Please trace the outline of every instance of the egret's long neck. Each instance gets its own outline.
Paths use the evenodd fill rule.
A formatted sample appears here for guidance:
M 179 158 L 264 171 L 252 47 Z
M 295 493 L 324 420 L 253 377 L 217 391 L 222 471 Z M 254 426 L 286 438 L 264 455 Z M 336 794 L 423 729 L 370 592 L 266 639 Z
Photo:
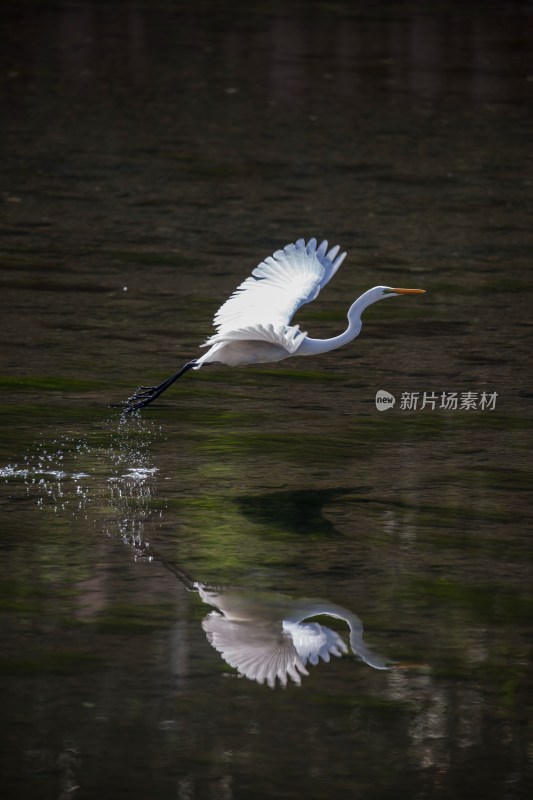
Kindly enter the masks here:
M 340 347 L 356 338 L 360 332 L 362 325 L 361 320 L 361 316 L 364 310 L 371 304 L 381 298 L 376 295 L 375 289 L 370 289 L 358 298 L 351 306 L 348 311 L 348 328 L 340 335 L 327 339 L 315 339 L 307 338 L 296 352 L 295 355 L 307 355 L 325 353 Z

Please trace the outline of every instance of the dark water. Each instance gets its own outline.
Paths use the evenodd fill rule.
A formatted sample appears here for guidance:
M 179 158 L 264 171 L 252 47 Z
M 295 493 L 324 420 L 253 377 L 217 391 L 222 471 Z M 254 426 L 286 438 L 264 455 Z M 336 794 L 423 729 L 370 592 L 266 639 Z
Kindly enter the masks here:
M 531 484 L 531 332 L 533 11 L 530 3 L 308 3 L 50 2 L 3 2 L 0 60 L 2 124 L 0 260 L 2 547 L 0 551 L 2 796 L 12 798 L 389 798 L 523 798 L 531 792 L 531 554 L 528 497 Z M 367 310 L 361 338 L 330 355 L 258 368 L 192 372 L 140 417 L 124 420 L 112 407 L 140 383 L 162 380 L 199 351 L 216 308 L 261 259 L 299 236 L 327 237 L 348 251 L 348 259 L 318 302 L 302 309 L 297 320 L 316 337 L 341 332 L 349 301 L 378 283 L 426 287 L 428 294 L 382 302 Z M 380 388 L 396 396 L 395 408 L 380 413 L 373 399 Z M 476 408 L 440 408 L 452 391 Z M 402 405 L 419 392 L 416 410 Z

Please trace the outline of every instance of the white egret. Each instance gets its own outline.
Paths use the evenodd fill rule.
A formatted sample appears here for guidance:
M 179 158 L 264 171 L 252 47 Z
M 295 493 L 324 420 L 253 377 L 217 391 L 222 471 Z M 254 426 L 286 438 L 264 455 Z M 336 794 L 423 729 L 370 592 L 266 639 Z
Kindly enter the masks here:
M 143 408 L 157 398 L 188 370 L 199 369 L 206 364 L 218 364 L 237 366 L 280 361 L 292 356 L 305 356 L 325 353 L 342 346 L 358 336 L 362 327 L 361 316 L 366 307 L 379 300 L 402 294 L 424 294 L 424 289 L 408 289 L 377 286 L 365 292 L 348 308 L 348 328 L 340 335 L 324 340 L 311 338 L 296 325 L 290 325 L 292 317 L 301 306 L 315 299 L 323 286 L 329 282 L 347 256 L 345 252 L 339 253 L 339 244 L 328 250 L 328 243 L 326 239 L 317 247 L 317 240 L 313 238 L 306 243 L 303 239 L 287 245 L 259 264 L 215 314 L 214 325 L 217 330 L 201 347 L 210 347 L 204 355 L 185 364 L 179 371 L 157 386 L 141 388 L 127 400 L 126 413 Z

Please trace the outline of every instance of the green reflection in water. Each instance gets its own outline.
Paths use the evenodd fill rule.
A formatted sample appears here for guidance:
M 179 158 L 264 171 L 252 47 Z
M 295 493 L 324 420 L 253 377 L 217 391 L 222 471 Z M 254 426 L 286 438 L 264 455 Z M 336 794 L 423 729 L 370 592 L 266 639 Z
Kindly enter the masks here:
M 30 376 L 0 376 L 0 388 L 14 389 L 18 392 L 24 391 L 45 390 L 49 390 L 65 392 L 86 391 L 105 388 L 106 382 L 102 380 L 90 380 L 70 377 L 48 376 L 40 376 L 32 375 Z M 34 408 L 35 413 L 41 410 L 41 406 Z

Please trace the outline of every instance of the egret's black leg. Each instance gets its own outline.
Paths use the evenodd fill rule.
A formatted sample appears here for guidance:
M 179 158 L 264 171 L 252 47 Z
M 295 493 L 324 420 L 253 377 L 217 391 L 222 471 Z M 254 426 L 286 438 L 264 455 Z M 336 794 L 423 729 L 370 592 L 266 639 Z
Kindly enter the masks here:
M 197 360 L 192 360 L 184 365 L 178 372 L 157 386 L 151 387 L 141 387 L 138 391 L 128 398 L 126 402 L 125 414 L 133 411 L 141 409 L 151 403 L 165 391 L 179 378 L 186 372 L 196 366 Z

